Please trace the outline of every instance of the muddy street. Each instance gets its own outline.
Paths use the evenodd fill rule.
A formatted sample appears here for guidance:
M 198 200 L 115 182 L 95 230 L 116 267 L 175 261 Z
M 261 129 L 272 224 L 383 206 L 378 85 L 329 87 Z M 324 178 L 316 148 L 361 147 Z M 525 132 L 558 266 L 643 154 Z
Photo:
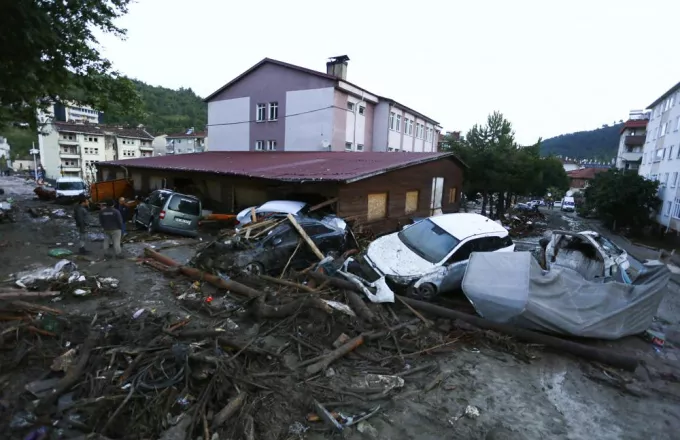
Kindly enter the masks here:
M 24 331 L 16 323 L 26 319 L 32 329 L 41 315 L 3 306 L 0 298 L 0 385 L 0 429 L 15 440 L 51 426 L 51 438 L 74 438 L 95 431 L 109 438 L 160 438 L 159 434 L 181 425 L 206 438 L 309 439 L 338 438 L 338 430 L 348 439 L 652 439 L 675 438 L 680 428 L 680 350 L 680 340 L 669 336 L 662 348 L 635 335 L 614 341 L 590 341 L 585 344 L 636 356 L 645 361 L 633 372 L 623 371 L 460 322 L 428 316 L 431 323 L 398 302 L 392 305 L 369 304 L 369 308 L 382 322 L 369 324 L 323 304 L 346 300 L 345 293 L 313 285 L 247 284 L 266 291 L 271 305 L 289 295 L 300 306 L 280 318 L 258 298 L 226 293 L 203 280 L 192 280 L 172 270 L 154 268 L 144 256 L 147 246 L 179 263 L 186 265 L 213 236 L 201 233 L 198 238 L 183 238 L 130 230 L 123 246 L 124 260 L 105 260 L 96 213 L 90 213 L 88 256 L 76 255 L 77 237 L 72 208 L 34 199 L 34 184 L 16 177 L 0 177 L 0 186 L 14 203 L 14 223 L 0 222 L 0 276 L 4 288 L 13 287 L 19 274 L 53 266 L 60 260 L 48 253 L 63 248 L 83 276 L 119 280 L 115 292 L 95 291 L 80 297 L 70 294 L 26 301 L 61 310 L 68 325 Z M 49 368 L 56 357 L 79 345 L 80 355 L 97 325 L 107 342 L 93 348 L 88 363 L 98 367 L 75 379 L 72 390 L 54 398 L 61 408 L 57 411 L 32 411 L 34 401 L 51 398 L 26 391 L 26 384 L 52 377 L 62 379 L 75 364 L 61 373 Z M 388 328 L 387 337 L 364 341 L 364 346 L 313 374 L 299 376 L 296 368 L 306 361 L 329 355 L 340 335 L 369 334 Z M 557 210 L 543 210 L 547 220 L 535 233 L 514 240 L 518 250 L 535 250 L 544 229 L 582 231 L 595 225 Z M 680 334 L 680 294 L 677 283 L 671 281 L 653 326 L 669 335 Z M 146 393 L 122 380 L 139 364 L 147 366 L 145 382 L 166 383 Z M 339 429 L 331 421 L 314 416 L 313 398 L 329 411 L 332 420 L 366 419 Z M 102 395 L 111 399 L 88 409 L 62 402 L 64 395 L 78 402 Z M 305 290 L 323 294 L 323 303 L 307 309 Z M 164 361 L 144 363 L 162 349 L 170 355 Z M 189 332 L 212 328 L 212 335 L 189 336 Z M 172 361 L 183 350 L 189 352 L 183 364 Z M 239 339 L 227 350 L 221 338 Z M 382 376 L 380 385 L 369 384 L 369 377 Z M 219 410 L 228 403 L 235 405 L 231 413 Z M 125 429 L 144 425 L 146 433 Z M 224 282 L 235 281 L 226 274 L 219 274 Z M 150 373 L 158 364 L 158 378 Z M 194 435 L 162 438 L 198 438 Z

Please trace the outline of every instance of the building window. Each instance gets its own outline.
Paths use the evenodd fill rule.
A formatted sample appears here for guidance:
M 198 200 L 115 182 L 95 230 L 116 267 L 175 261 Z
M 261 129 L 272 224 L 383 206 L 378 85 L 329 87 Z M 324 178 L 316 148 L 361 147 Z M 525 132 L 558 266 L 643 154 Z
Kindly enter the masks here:
M 272 102 L 270 103 L 269 104 L 269 120 L 272 121 L 276 121 L 278 118 L 278 102 Z
M 368 194 L 367 219 L 369 221 L 381 219 L 387 217 L 387 192 L 381 193 Z
M 419 191 L 415 190 L 413 191 L 409 191 L 406 193 L 405 206 L 405 214 L 411 214 L 418 211 L 418 201 Z
M 666 208 L 664 214 L 665 216 L 669 216 L 671 212 L 672 204 L 672 202 L 671 201 L 667 201 L 666 204 Z
M 396 128 L 395 128 L 397 132 L 401 132 L 401 115 L 397 115 L 396 118 Z
M 353 102 L 349 102 L 348 100 L 347 105 L 347 109 L 352 112 L 354 112 L 355 104 Z
M 390 113 L 389 122 L 389 128 L 392 130 L 396 129 L 395 128 L 395 113 L 393 112 Z
M 678 172 L 673 172 L 671 179 L 671 183 L 670 187 L 673 188 L 676 186 L 678 176 Z
M 407 118 L 405 118 L 404 121 L 404 133 L 410 136 L 414 135 L 413 134 L 413 121 Z
M 676 121 L 676 126 L 675 131 L 676 131 L 680 130 L 680 116 L 678 116 L 676 120 L 677 122 Z
M 265 144 L 263 140 L 259 140 L 255 142 L 255 150 L 258 151 L 262 151 L 264 150 L 264 146 Z
M 352 151 L 352 143 L 350 142 L 346 142 L 345 145 L 345 150 L 348 151 Z
M 666 186 L 668 181 L 669 175 L 669 173 L 664 173 L 663 178 L 663 180 L 661 182 L 661 186 Z
M 271 140 L 267 141 L 267 151 L 276 151 L 277 143 L 275 140 Z
M 262 122 L 266 120 L 266 104 L 257 104 L 256 111 L 256 121 L 258 122 Z
M 666 122 L 661 126 L 660 130 L 659 137 L 663 137 L 666 133 L 668 128 L 668 122 Z
M 669 148 L 668 160 L 672 160 L 673 158 L 673 150 L 674 146 L 672 144 Z
M 448 198 L 448 203 L 451 204 L 455 203 L 456 201 L 457 191 L 456 187 L 452 187 L 451 189 L 450 187 Z
M 662 148 L 662 149 L 657 150 L 656 152 L 654 161 L 657 162 L 663 160 L 665 156 L 665 149 Z
M 364 115 L 365 113 L 365 107 L 361 106 L 359 106 L 359 113 L 360 115 Z
M 357 144 L 357 148 L 356 150 L 361 152 L 362 151 L 364 150 L 364 145 L 362 144 Z
M 680 218 L 680 198 L 675 198 L 674 203 L 674 207 L 672 215 L 675 218 Z

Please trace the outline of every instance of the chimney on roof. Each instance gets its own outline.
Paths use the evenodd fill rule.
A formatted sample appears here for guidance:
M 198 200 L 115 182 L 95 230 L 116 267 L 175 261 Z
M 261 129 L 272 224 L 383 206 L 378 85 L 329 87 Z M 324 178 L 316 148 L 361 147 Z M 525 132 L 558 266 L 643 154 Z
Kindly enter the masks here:
M 335 76 L 341 79 L 346 80 L 347 75 L 347 71 L 348 61 L 351 59 L 346 55 L 342 55 L 340 56 L 330 57 L 328 62 L 326 63 L 327 69 L 327 74 Z

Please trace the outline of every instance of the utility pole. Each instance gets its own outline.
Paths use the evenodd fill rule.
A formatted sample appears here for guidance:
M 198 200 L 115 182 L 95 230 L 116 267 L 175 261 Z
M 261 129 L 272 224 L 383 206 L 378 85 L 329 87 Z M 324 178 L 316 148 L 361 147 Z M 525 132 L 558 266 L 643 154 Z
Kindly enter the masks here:
M 36 155 L 39 154 L 39 150 L 35 148 L 35 144 L 36 143 L 32 142 L 32 149 L 28 152 L 33 155 L 34 163 L 34 176 L 36 181 L 38 180 L 37 163 Z

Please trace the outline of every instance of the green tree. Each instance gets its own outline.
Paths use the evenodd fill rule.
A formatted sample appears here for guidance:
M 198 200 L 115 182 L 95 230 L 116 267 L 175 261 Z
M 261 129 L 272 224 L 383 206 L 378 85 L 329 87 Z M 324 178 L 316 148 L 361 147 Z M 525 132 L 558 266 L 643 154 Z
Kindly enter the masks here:
M 112 69 L 111 63 L 100 54 L 97 41 L 93 33 L 97 29 L 123 38 L 125 31 L 114 24 L 115 20 L 127 13 L 130 0 L 13 0 L 0 2 L 0 126 L 16 121 L 26 122 L 36 126 L 36 111 L 47 107 L 54 100 L 76 100 L 104 111 L 118 107 L 130 112 L 138 111 L 140 102 L 132 82 Z
M 606 226 L 614 230 L 621 228 L 630 228 L 633 233 L 640 233 L 644 227 L 651 223 L 652 214 L 659 208 L 660 200 L 658 196 L 658 182 L 646 179 L 635 173 L 629 173 L 618 170 L 612 169 L 605 172 L 596 174 L 594 178 L 584 192 L 585 202 L 583 206 L 587 212 L 594 211 L 596 216 L 602 220 Z

